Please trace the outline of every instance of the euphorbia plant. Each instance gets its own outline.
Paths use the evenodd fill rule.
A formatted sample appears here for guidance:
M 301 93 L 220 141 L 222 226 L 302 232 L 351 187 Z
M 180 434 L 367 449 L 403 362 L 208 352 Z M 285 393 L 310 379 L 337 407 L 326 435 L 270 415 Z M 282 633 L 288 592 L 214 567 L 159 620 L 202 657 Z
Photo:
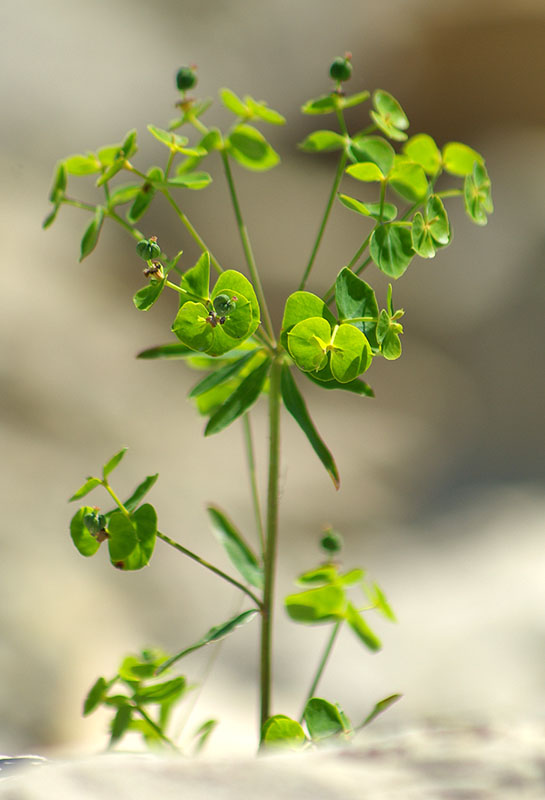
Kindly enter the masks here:
M 307 153 L 338 152 L 338 160 L 332 186 L 310 255 L 285 303 L 281 330 L 274 330 L 236 188 L 232 166 L 263 172 L 277 165 L 280 158 L 257 125 L 284 125 L 284 117 L 265 103 L 222 88 L 219 99 L 232 117 L 225 133 L 202 122 L 210 101 L 189 96 L 197 81 L 194 67 L 182 67 L 176 75 L 179 115 L 164 128 L 148 125 L 149 132 L 167 152 L 163 166 L 137 167 L 133 159 L 137 150 L 136 131 L 130 131 L 121 143 L 65 158 L 57 167 L 50 198 L 54 206 L 43 227 L 50 226 L 62 204 L 76 206 L 93 215 L 82 237 L 80 260 L 92 254 L 106 219 L 121 225 L 136 242 L 136 257 L 143 259 L 146 284 L 133 296 L 135 307 L 146 312 L 167 289 L 179 295 L 179 309 L 173 321 L 171 341 L 138 354 L 140 359 L 184 359 L 189 367 L 207 371 L 189 393 L 206 422 L 204 436 L 215 435 L 239 419 L 244 429 L 255 520 L 254 540 L 245 536 L 224 510 L 212 505 L 207 509 L 213 531 L 239 575 L 225 573 L 158 529 L 157 512 L 144 498 L 158 477 L 148 475 L 123 502 L 110 484 L 110 476 L 125 454 L 124 448 L 105 463 L 101 476 L 89 477 L 70 499 L 76 502 L 100 486 L 114 504 L 109 511 L 85 505 L 78 510 L 69 525 L 73 542 L 83 556 L 92 556 L 106 542 L 112 564 L 123 571 L 140 569 L 149 563 L 157 539 L 234 585 L 250 606 L 171 656 L 156 650 L 125 658 L 113 679 L 99 678 L 86 698 L 85 714 L 102 704 L 113 708 L 112 743 L 129 730 L 137 730 L 148 740 L 173 744 L 166 731 L 170 711 L 187 689 L 183 676 L 166 679 L 161 674 L 191 652 L 225 637 L 246 621 L 260 620 L 260 739 L 263 744 L 287 743 L 298 747 L 332 736 L 346 737 L 355 729 L 339 707 L 314 694 L 341 626 L 347 626 L 371 652 L 380 649 L 380 641 L 367 622 L 368 612 L 375 609 L 391 620 L 396 619 L 379 585 L 368 582 L 362 569 L 341 569 L 341 537 L 329 527 L 321 537 L 322 561 L 298 577 L 300 590 L 284 599 L 286 612 L 296 623 L 330 625 L 331 631 L 299 719 L 271 712 L 271 651 L 277 553 L 281 414 L 283 406 L 295 419 L 338 490 L 340 479 L 334 457 L 321 437 L 308 410 L 297 375 L 327 390 L 347 391 L 368 399 L 374 392 L 361 376 L 369 370 L 375 358 L 400 358 L 403 310 L 395 308 L 391 283 L 381 304 L 361 273 L 372 264 L 394 281 L 403 275 L 415 257 L 431 258 L 452 240 L 445 200 L 462 201 L 471 220 L 482 226 L 492 210 L 490 183 L 482 156 L 465 144 L 450 141 L 441 148 L 424 132 L 408 138 L 409 121 L 398 100 L 382 89 L 345 94 L 343 85 L 352 75 L 349 53 L 330 64 L 331 87 L 323 96 L 305 102 L 302 113 L 317 117 L 330 116 L 337 125 L 308 134 L 299 147 Z M 184 190 L 203 190 L 212 180 L 202 167 L 207 158 L 219 158 L 222 163 L 244 256 L 245 272 L 223 268 L 220 255 L 212 253 L 184 211 Z M 328 291 L 322 297 L 306 290 L 335 200 L 356 214 L 363 241 L 350 259 L 340 252 Z M 140 229 L 147 210 L 157 194 L 162 194 L 202 253 L 195 265 L 181 267 L 181 252 L 168 256 L 154 235 Z M 268 487 L 264 510 L 259 494 L 249 413 L 263 394 L 269 413 Z M 105 196 L 96 204 L 68 195 L 68 177 L 94 174 Z M 348 132 L 344 111 L 370 101 L 369 124 L 360 131 Z M 376 703 L 363 726 L 399 697 L 395 694 Z M 368 184 L 376 190 L 373 200 L 356 197 Z M 214 725 L 209 720 L 197 733 L 201 744 Z M 122 684 L 123 693 L 113 693 L 113 685 Z M 345 175 L 348 194 L 339 190 Z M 196 140 L 176 132 L 193 133 Z

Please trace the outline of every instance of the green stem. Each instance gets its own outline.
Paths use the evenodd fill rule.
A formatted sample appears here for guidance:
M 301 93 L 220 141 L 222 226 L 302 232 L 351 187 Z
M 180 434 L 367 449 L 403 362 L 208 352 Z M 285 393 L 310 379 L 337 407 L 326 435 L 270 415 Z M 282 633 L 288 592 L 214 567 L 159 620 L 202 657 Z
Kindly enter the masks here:
M 263 604 L 249 588 L 200 557 L 180 544 L 161 532 L 157 531 L 157 537 L 172 547 L 190 558 L 231 584 L 235 586 L 241 591 L 248 595 L 259 608 L 262 608 Z
M 260 689 L 261 698 L 260 735 L 264 724 L 270 715 L 271 699 L 271 690 L 272 630 L 274 587 L 278 524 L 280 448 L 280 382 L 282 362 L 278 355 L 273 362 L 270 375 L 269 402 L 269 470 L 266 527 L 266 546 L 264 560 L 264 590 L 263 594 L 261 634 Z
M 131 517 L 129 512 L 124 505 L 117 496 L 114 491 L 111 487 L 105 478 L 101 483 L 112 498 L 118 507 L 121 513 L 130 521 Z
M 143 234 L 133 225 L 127 222 L 114 211 L 107 211 L 107 215 L 111 218 L 127 231 L 134 239 L 139 241 L 145 238 Z
M 335 625 L 330 636 L 323 654 L 320 661 L 315 675 L 307 695 L 300 718 L 300 724 L 303 720 L 304 710 L 309 700 L 313 697 L 326 665 L 332 649 L 341 627 L 343 621 L 339 621 Z
M 264 554 L 265 550 L 265 539 L 258 488 L 256 468 L 253 443 L 253 439 L 250 421 L 250 417 L 249 412 L 243 415 L 242 420 L 244 435 L 246 454 L 255 520 L 256 528 L 259 538 L 261 546 L 261 553 Z
M 166 736 L 162 730 L 144 710 L 140 705 L 136 704 L 134 706 L 135 709 L 157 734 L 161 739 L 163 741 L 171 747 L 175 751 L 178 753 L 182 752 L 180 750 L 170 738 Z
M 375 228 L 373 229 L 366 238 L 356 252 L 352 258 L 346 266 L 351 270 L 355 264 L 359 259 L 367 247 L 369 243 L 372 233 Z M 323 296 L 323 300 L 327 305 L 331 302 L 334 296 L 335 292 L 335 281 L 329 288 Z M 358 274 L 357 270 L 355 274 Z
M 187 217 L 179 207 L 167 189 L 161 189 L 162 192 L 172 207 L 182 223 L 186 228 L 193 239 L 198 245 L 202 252 L 208 251 L 210 254 L 210 261 L 218 273 L 223 272 L 223 269 L 217 260 L 191 223 Z
M 272 343 L 275 344 L 275 339 L 274 332 L 271 320 L 251 246 L 246 226 L 243 219 L 230 167 L 228 155 L 225 150 L 221 150 L 221 155 L 238 229 L 245 257 L 252 281 L 253 282 L 264 319 L 264 325 L 267 333 Z
M 318 232 L 311 254 L 301 281 L 298 288 L 299 290 L 303 290 L 311 271 L 321 243 L 329 217 L 337 191 L 343 175 L 347 159 L 347 155 L 344 150 L 338 164 L 333 184 L 322 220 Z

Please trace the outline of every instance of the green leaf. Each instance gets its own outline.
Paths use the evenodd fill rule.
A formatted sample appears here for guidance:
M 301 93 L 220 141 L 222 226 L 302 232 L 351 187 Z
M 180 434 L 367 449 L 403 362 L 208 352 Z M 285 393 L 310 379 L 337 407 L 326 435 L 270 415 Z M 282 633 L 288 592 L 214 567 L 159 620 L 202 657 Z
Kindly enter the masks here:
M 349 268 L 345 267 L 338 274 L 335 284 L 335 300 L 340 320 L 364 317 L 369 317 L 371 320 L 351 323 L 364 333 L 373 349 L 378 349 L 378 343 L 376 337 L 376 327 L 378 320 L 379 311 L 375 293 L 371 286 L 353 273 Z
M 313 741 L 319 741 L 345 732 L 345 727 L 343 719 L 337 707 L 324 699 L 316 697 L 312 697 L 306 704 L 303 716 L 309 732 L 310 736 Z
M 361 136 L 353 139 L 349 149 L 349 152 L 355 162 L 372 162 L 378 166 L 383 176 L 387 176 L 393 166 L 395 157 L 395 152 L 393 148 L 384 138 L 375 136 Z
M 374 584 L 370 587 L 364 585 L 365 592 L 369 600 L 383 616 L 392 622 L 397 622 L 396 617 L 386 598 L 384 593 L 377 583 L 372 583 Z
M 166 284 L 166 278 L 159 280 L 151 280 L 149 284 L 138 291 L 133 297 L 133 301 L 135 306 L 138 310 L 145 311 L 149 310 L 157 300 L 161 294 Z
M 136 141 L 137 139 L 137 133 L 136 129 L 132 129 L 126 134 L 120 149 L 120 155 L 122 155 L 127 159 L 128 159 L 137 152 L 138 149 Z
M 442 158 L 441 153 L 434 140 L 431 136 L 422 133 L 412 137 L 404 144 L 403 149 L 404 153 L 413 161 L 419 164 L 429 176 L 435 176 L 440 169 L 442 164 Z
M 365 203 L 347 195 L 341 194 L 337 197 L 344 206 L 358 213 L 382 222 L 388 222 L 393 221 L 396 217 L 398 212 L 396 206 L 386 201 L 383 205 L 379 202 Z
M 231 131 L 226 141 L 229 152 L 241 166 L 254 171 L 263 171 L 271 169 L 279 163 L 280 159 L 278 155 L 260 132 L 255 128 L 246 124 L 240 124 Z
M 57 166 L 48 198 L 52 203 L 57 203 L 59 199 L 63 196 L 67 187 L 67 170 L 64 162 L 60 162 Z
M 173 322 L 171 328 L 177 337 L 187 346 L 194 350 L 206 352 L 212 345 L 214 334 L 212 327 L 207 321 L 209 313 L 207 308 L 201 303 L 196 303 L 188 300 L 179 310 L 176 317 Z
M 254 552 L 244 540 L 240 532 L 233 523 L 221 510 L 214 506 L 208 506 L 207 509 L 212 525 L 213 532 L 235 567 L 248 583 L 259 589 L 263 589 L 263 571 Z
M 175 342 L 149 348 L 137 354 L 137 358 L 146 360 L 163 359 L 184 359 L 195 355 L 194 349 L 190 348 L 183 344 Z
M 475 163 L 482 164 L 484 163 L 482 156 L 476 151 L 464 144 L 459 142 L 449 142 L 443 147 L 442 156 L 444 169 L 448 172 L 454 175 L 464 177 L 471 174 Z
M 431 195 L 426 204 L 426 213 L 430 232 L 435 242 L 441 246 L 445 246 L 450 242 L 451 234 L 449 222 L 447 213 L 443 203 L 440 197 L 436 195 Z
M 70 156 L 63 162 L 67 173 L 75 175 L 86 175 L 100 172 L 101 168 L 101 164 L 96 155 L 92 153 L 85 155 L 78 154 Z
M 334 92 L 330 94 L 321 96 L 317 98 L 309 100 L 302 106 L 301 111 L 306 114 L 325 114 L 334 112 L 338 107 L 339 102 L 338 97 Z
M 338 576 L 338 570 L 336 565 L 332 564 L 326 564 L 313 569 L 299 575 L 296 582 L 301 585 L 305 585 L 315 583 L 329 584 L 337 582 Z
M 364 334 L 354 325 L 348 323 L 339 325 L 335 331 L 331 343 L 332 350 L 330 360 L 330 366 L 333 377 L 342 384 L 353 380 L 370 366 L 372 359 L 372 352 L 368 341 Z
M 140 569 L 148 564 L 154 551 L 157 531 L 157 517 L 156 512 L 152 505 L 148 504 L 144 504 L 131 513 L 131 518 L 135 526 L 137 542 L 135 547 L 129 555 L 123 559 L 123 564 L 122 568 L 125 570 L 136 570 Z
M 108 683 L 104 677 L 99 677 L 88 693 L 84 701 L 83 710 L 83 716 L 87 716 L 102 704 L 104 698 L 109 687 Z
M 230 380 L 239 373 L 246 364 L 256 355 L 256 350 L 244 354 L 234 362 L 230 362 L 211 373 L 193 387 L 189 393 L 188 397 L 197 397 L 209 391 L 209 390 Z
M 233 91 L 227 88 L 222 88 L 219 93 L 221 102 L 224 106 L 238 117 L 246 118 L 252 115 L 249 108 Z
M 341 383 L 333 379 L 321 380 L 318 373 L 303 373 L 309 380 L 325 389 L 338 389 L 350 392 L 360 396 L 375 397 L 374 392 L 369 385 L 359 378 L 347 383 Z
M 194 736 L 197 740 L 195 744 L 194 751 L 195 755 L 199 754 L 205 746 L 210 736 L 219 723 L 219 721 L 215 719 L 209 719 L 200 726 L 195 733 Z
M 488 174 L 484 165 L 476 162 L 471 175 L 466 176 L 464 184 L 464 202 L 466 211 L 470 217 L 476 224 L 481 225 L 487 224 L 487 214 L 493 213 L 493 205 L 491 195 L 491 183 Z
M 155 672 L 156 676 L 160 674 L 171 666 L 177 661 L 194 651 L 203 647 L 210 643 L 224 638 L 231 633 L 237 628 L 249 622 L 255 615 L 259 613 L 259 609 L 250 609 L 232 618 L 226 622 L 212 628 L 195 644 L 181 651 L 167 660 L 158 667 Z
M 338 100 L 339 107 L 342 109 L 350 108 L 360 104 L 366 101 L 370 96 L 370 92 L 366 90 L 352 95 L 346 96 L 340 96 Z
M 79 260 L 80 262 L 85 258 L 93 251 L 97 244 L 104 218 L 104 208 L 98 205 L 96 208 L 94 217 L 84 233 L 81 243 L 81 252 Z
M 436 252 L 434 241 L 428 226 L 423 216 L 420 212 L 416 212 L 413 219 L 411 231 L 412 245 L 417 254 L 423 258 L 433 258 Z
M 299 368 L 306 372 L 316 372 L 326 365 L 328 357 L 328 349 L 331 338 L 331 327 L 328 321 L 321 317 L 311 317 L 300 322 L 292 328 L 288 334 L 288 347 L 290 354 Z
M 150 183 L 145 182 L 135 197 L 133 202 L 127 214 L 127 220 L 132 223 L 136 222 L 144 215 L 152 201 L 156 193 L 155 187 Z
M 56 218 L 59 210 L 63 202 L 59 201 L 54 207 L 44 220 L 42 224 L 42 227 L 44 230 L 48 228 L 52 225 Z
M 135 197 L 141 192 L 141 186 L 133 184 L 124 184 L 119 186 L 113 191 L 111 193 L 108 200 L 108 207 L 113 208 L 118 205 L 122 205 L 135 199 Z
M 375 182 L 384 180 L 385 176 L 379 167 L 375 163 L 368 161 L 370 162 L 363 162 L 350 165 L 346 170 L 346 173 L 358 180 L 366 182 Z
M 110 180 L 124 168 L 126 164 L 126 159 L 122 154 L 108 167 L 107 167 L 100 177 L 97 180 L 95 184 L 98 187 L 102 186 Z
M 129 727 L 132 719 L 132 708 L 128 703 L 128 698 L 126 703 L 120 706 L 113 720 L 111 728 L 110 747 L 114 744 L 122 737 Z
M 137 507 L 145 495 L 149 492 L 159 477 L 159 473 L 148 476 L 140 483 L 132 494 L 124 503 L 125 508 L 130 512 L 133 512 Z
M 70 497 L 68 502 L 72 502 L 80 499 L 85 496 L 93 489 L 97 486 L 101 484 L 100 479 L 95 477 L 89 477 L 83 485 Z
M 349 602 L 347 602 L 345 617 L 350 627 L 362 642 L 372 651 L 378 651 L 381 647 L 381 642 L 368 625 L 353 604 Z
M 104 167 L 109 167 L 118 159 L 121 145 L 119 143 L 112 145 L 108 145 L 99 149 L 97 152 L 97 156 L 103 168 Z
M 333 131 L 325 130 L 320 130 L 314 132 L 309 135 L 298 145 L 301 150 L 308 152 L 326 152 L 338 150 L 343 150 L 346 144 L 346 138 L 340 134 Z
M 187 137 L 178 135 L 172 132 L 157 127 L 151 124 L 148 124 L 147 129 L 155 138 L 167 147 L 173 152 L 180 152 L 185 153 L 188 149 L 186 146 L 189 141 Z
M 285 598 L 285 604 L 288 615 L 295 621 L 308 624 L 336 621 L 345 617 L 346 599 L 344 591 L 340 586 L 329 585 L 290 595 Z
M 108 544 L 111 562 L 114 564 L 121 562 L 131 554 L 136 547 L 137 543 L 137 537 L 135 525 L 120 511 L 114 511 L 110 517 L 108 523 L 108 531 L 109 535 Z
M 147 704 L 157 704 L 172 703 L 184 694 L 186 687 L 186 681 L 185 677 L 181 676 L 169 680 L 146 686 L 139 686 L 135 693 L 133 698 L 136 703 L 144 705 Z
M 299 391 L 288 365 L 282 365 L 281 384 L 282 399 L 287 410 L 295 419 L 307 437 L 309 442 L 331 478 L 336 489 L 340 486 L 340 478 L 334 458 L 320 436 L 309 414 L 304 400 Z
M 375 719 L 378 715 L 382 713 L 394 703 L 402 697 L 402 695 L 398 693 L 390 696 L 376 703 L 370 714 L 366 717 L 362 724 L 358 727 L 363 727 L 367 725 Z
M 395 162 L 394 166 L 389 175 L 389 185 L 393 188 L 403 197 L 412 202 L 421 200 L 426 196 L 428 189 L 428 181 L 424 169 L 419 164 L 410 161 L 404 156 L 396 156 Z
M 365 574 L 363 570 L 359 568 L 354 568 L 343 574 L 339 577 L 340 583 L 344 586 L 351 586 L 361 582 L 363 579 Z
M 403 141 L 407 139 L 407 134 L 403 133 L 409 126 L 409 122 L 401 106 L 395 98 L 387 92 L 379 89 L 374 92 L 372 100 L 376 111 L 371 111 L 370 115 L 378 128 L 390 138 L 399 141 Z
M 286 123 L 286 119 L 278 112 L 268 107 L 268 104 L 263 101 L 257 101 L 247 94 L 244 98 L 244 102 L 249 110 L 251 111 L 253 116 L 258 118 L 270 124 L 279 125 L 283 125 Z
M 377 227 L 373 232 L 370 241 L 369 249 L 371 257 L 380 270 L 390 277 L 399 278 L 406 270 L 414 256 L 410 227 L 394 222 Z
M 160 185 L 169 188 L 186 188 L 194 190 L 199 190 L 208 186 L 212 181 L 212 177 L 206 172 L 188 172 L 169 178 Z
M 209 294 L 210 272 L 210 255 L 208 251 L 204 251 L 199 258 L 195 265 L 182 275 L 180 283 L 181 288 L 185 290 L 191 294 L 204 300 L 208 299 Z
M 252 285 L 248 279 L 241 273 L 235 270 L 228 269 L 223 271 L 218 278 L 211 294 L 212 301 L 219 295 L 225 293 L 239 295 L 247 299 L 250 303 L 252 316 L 252 327 L 250 332 L 253 333 L 257 328 L 260 322 L 260 310 L 256 295 Z
M 281 747 L 297 750 L 306 744 L 306 737 L 303 729 L 299 723 L 285 715 L 278 714 L 271 717 L 266 721 L 263 727 L 261 740 L 263 745 L 267 747 Z
M 263 389 L 270 367 L 271 361 L 268 359 L 261 364 L 244 379 L 233 393 L 211 416 L 203 434 L 208 436 L 221 431 L 248 410 L 257 400 Z
M 120 679 L 128 683 L 139 683 L 143 680 L 154 677 L 159 667 L 164 664 L 167 659 L 166 654 L 159 650 L 145 650 L 139 656 L 131 655 L 127 656 L 123 659 L 118 671 L 118 675 Z
M 288 334 L 296 324 L 311 317 L 322 317 L 328 321 L 331 327 L 336 324 L 336 319 L 321 298 L 311 293 L 303 291 L 297 291 L 289 296 L 286 302 L 282 323 L 281 342 L 285 349 L 288 349 Z
M 116 468 L 123 458 L 128 449 L 127 447 L 124 447 L 107 461 L 103 467 L 103 477 L 104 479 Z
M 84 519 L 86 515 L 93 513 L 95 509 L 91 507 L 85 506 L 77 511 L 70 523 L 70 534 L 73 542 L 78 551 L 85 557 L 89 557 L 95 554 L 100 546 L 100 541 L 92 535 L 84 523 Z

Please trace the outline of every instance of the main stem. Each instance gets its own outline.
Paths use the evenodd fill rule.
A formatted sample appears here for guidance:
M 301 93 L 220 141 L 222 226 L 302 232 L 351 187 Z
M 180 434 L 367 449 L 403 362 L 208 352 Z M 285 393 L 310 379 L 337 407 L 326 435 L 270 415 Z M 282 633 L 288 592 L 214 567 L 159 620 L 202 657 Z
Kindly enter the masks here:
M 273 616 L 274 584 L 278 527 L 280 440 L 280 395 L 281 357 L 277 355 L 273 362 L 270 375 L 269 402 L 269 469 L 266 524 L 266 544 L 264 558 L 264 581 L 263 602 L 261 610 L 261 646 L 260 679 L 261 708 L 260 719 L 260 739 L 264 724 L 270 715 L 271 695 L 272 626 Z

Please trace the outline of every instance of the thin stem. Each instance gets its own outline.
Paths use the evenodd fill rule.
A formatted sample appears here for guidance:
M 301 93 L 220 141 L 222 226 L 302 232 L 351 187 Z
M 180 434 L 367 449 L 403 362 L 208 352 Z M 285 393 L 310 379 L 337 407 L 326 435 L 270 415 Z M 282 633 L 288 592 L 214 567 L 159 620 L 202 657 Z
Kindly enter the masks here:
M 266 546 L 264 560 L 264 587 L 262 608 L 260 689 L 261 696 L 260 739 L 264 724 L 270 715 L 271 693 L 272 627 L 275 569 L 278 527 L 280 440 L 280 380 L 282 364 L 281 359 L 278 355 L 271 366 L 269 396 L 269 470 L 266 527 Z
M 112 498 L 118 507 L 121 513 L 129 520 L 131 519 L 129 512 L 124 505 L 117 496 L 114 491 L 111 487 L 105 478 L 101 483 Z
M 346 266 L 351 270 L 355 264 L 359 259 L 367 247 L 374 229 L 373 229 L 366 238 L 356 252 L 352 258 Z M 326 292 L 323 296 L 323 301 L 327 304 L 329 304 L 333 298 L 335 293 L 335 283 L 333 283 Z
M 329 638 L 325 649 L 320 660 L 317 670 L 307 695 L 300 718 L 301 723 L 303 720 L 304 710 L 309 700 L 313 697 L 326 665 L 332 649 L 341 627 L 343 621 L 339 621 L 335 625 Z
M 96 205 L 91 204 L 81 201 L 80 201 L 64 196 L 61 201 L 63 203 L 67 205 L 94 212 L 96 211 Z
M 136 240 L 140 240 L 145 238 L 143 233 L 131 224 L 127 222 L 114 211 L 108 211 L 107 215 L 111 218 L 127 231 Z
M 250 589 L 238 581 L 222 571 L 169 537 L 161 532 L 157 530 L 157 537 L 172 547 L 195 561 L 199 564 L 238 588 L 241 591 L 248 595 L 260 609 L 264 605 Z
M 264 317 L 264 325 L 271 342 L 275 342 L 274 332 L 270 316 L 250 242 L 246 226 L 243 219 L 230 167 L 228 156 L 225 150 L 221 150 L 221 155 L 229 190 L 241 241 L 250 275 L 254 284 L 259 303 Z
M 301 281 L 298 288 L 299 290 L 303 290 L 311 271 L 321 243 L 333 204 L 337 191 L 343 175 L 347 159 L 346 151 L 343 151 L 338 164 L 333 184 L 322 220 L 318 232 L 311 254 Z
M 186 228 L 191 236 L 203 252 L 207 250 L 210 254 L 210 261 L 218 273 L 223 272 L 223 269 L 217 260 L 191 223 L 187 217 L 179 207 L 167 189 L 163 189 L 162 192 L 176 213 L 182 223 Z
M 170 738 L 166 736 L 162 730 L 144 710 L 139 704 L 135 704 L 134 708 L 150 726 L 157 734 L 160 738 L 174 750 L 178 753 L 182 752 L 176 745 Z
M 249 476 L 253 505 L 256 528 L 259 538 L 261 546 L 261 553 L 264 554 L 265 550 L 265 539 L 258 487 L 252 433 L 250 421 L 250 417 L 249 412 L 243 415 L 242 420 L 244 435 L 246 454 Z

